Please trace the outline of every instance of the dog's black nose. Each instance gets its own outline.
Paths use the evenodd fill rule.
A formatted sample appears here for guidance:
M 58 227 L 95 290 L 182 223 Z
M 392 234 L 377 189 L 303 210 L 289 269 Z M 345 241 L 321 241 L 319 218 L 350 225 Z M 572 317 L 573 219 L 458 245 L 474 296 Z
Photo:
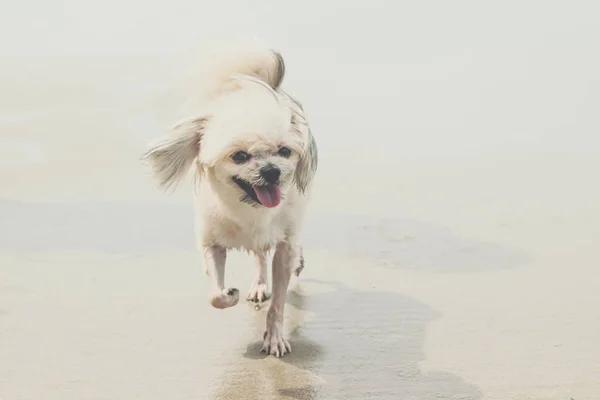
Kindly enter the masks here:
M 269 164 L 260 169 L 260 174 L 261 176 L 267 183 L 272 184 L 278 184 L 281 173 L 280 169 L 274 165 L 270 164 Z

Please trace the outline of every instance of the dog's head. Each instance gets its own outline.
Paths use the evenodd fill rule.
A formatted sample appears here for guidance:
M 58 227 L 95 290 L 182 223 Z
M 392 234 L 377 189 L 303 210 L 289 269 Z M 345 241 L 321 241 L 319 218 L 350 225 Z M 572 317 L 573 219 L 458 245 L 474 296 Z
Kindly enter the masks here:
M 307 125 L 301 105 L 278 88 L 283 76 L 283 62 L 277 54 L 279 73 L 270 74 L 271 80 L 248 75 L 234 75 L 229 83 L 231 89 L 221 93 L 207 106 L 202 115 L 178 123 L 165 139 L 151 147 L 145 156 L 149 160 L 159 184 L 167 189 L 181 180 L 196 160 L 200 179 L 209 179 L 218 195 L 236 196 L 240 201 L 251 205 L 270 208 L 277 207 L 292 186 L 303 193 L 309 185 L 317 167 L 317 152 L 315 142 Z

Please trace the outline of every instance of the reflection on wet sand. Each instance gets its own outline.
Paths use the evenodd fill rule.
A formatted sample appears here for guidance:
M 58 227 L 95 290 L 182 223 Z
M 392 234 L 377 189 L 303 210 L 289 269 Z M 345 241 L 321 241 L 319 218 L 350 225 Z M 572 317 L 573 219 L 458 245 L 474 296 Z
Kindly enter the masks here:
M 420 399 L 481 399 L 479 390 L 459 377 L 447 372 L 422 373 L 418 365 L 424 358 L 423 347 L 428 324 L 438 317 L 438 313 L 425 304 L 399 293 L 354 288 L 327 273 L 313 272 L 323 270 L 312 264 L 313 274 L 327 280 L 301 278 L 288 292 L 285 325 L 294 351 L 280 360 L 260 353 L 261 342 L 249 343 L 243 356 L 233 349 L 222 355 L 224 372 L 214 382 L 212 389 L 215 399 Z M 194 251 L 192 208 L 185 206 L 119 203 L 88 203 L 74 204 L 40 203 L 0 200 L 0 248 L 31 252 L 87 250 L 108 253 L 135 254 L 169 253 L 175 251 Z M 483 245 L 456 236 L 448 229 L 419 221 L 319 215 L 308 220 L 306 249 L 324 249 L 366 261 L 370 254 L 376 261 L 366 263 L 377 265 L 385 263 L 395 268 L 413 268 L 433 272 L 464 270 L 483 271 L 518 266 L 524 259 L 523 253 L 498 245 Z M 242 327 L 248 338 L 261 338 L 267 309 L 263 308 L 251 314 L 251 327 Z M 397 241 L 397 237 L 413 239 Z
M 224 374 L 215 388 L 215 397 L 221 399 L 283 399 L 363 399 L 367 398 L 388 399 L 477 399 L 481 397 L 477 389 L 454 375 L 443 372 L 424 374 L 419 370 L 419 362 L 423 360 L 423 344 L 427 326 L 436 316 L 436 312 L 426 305 L 398 293 L 356 290 L 338 281 L 321 281 L 301 279 L 299 284 L 289 292 L 286 322 L 294 352 L 279 360 L 260 353 L 261 342 L 249 344 L 244 357 L 228 365 Z M 121 253 L 135 253 L 194 249 L 191 208 L 185 206 L 147 205 L 120 203 L 77 204 L 30 203 L 0 200 L 0 215 L 4 223 L 0 229 L 0 246 L 28 251 L 63 250 L 90 250 Z M 329 248 L 365 259 L 370 255 L 397 268 L 416 268 L 433 271 L 492 269 L 517 265 L 524 259 L 521 253 L 497 246 L 473 243 L 455 236 L 450 230 L 415 221 L 325 215 L 308 221 L 306 247 L 311 248 Z M 253 316 L 254 326 L 249 329 L 248 337 L 261 337 L 267 308 L 263 308 Z M 440 262 L 448 250 L 456 253 Z M 467 247 L 473 251 L 460 253 L 456 249 Z
M 224 400 L 243 399 L 391 399 L 481 399 L 482 395 L 478 389 L 455 375 L 446 372 L 422 373 L 418 364 L 424 359 L 423 346 L 427 325 L 439 315 L 428 306 L 413 299 L 395 293 L 356 290 L 336 281 L 305 280 L 288 293 L 288 321 L 293 352 L 280 360 L 260 355 L 260 342 L 249 345 L 244 359 L 223 373 L 220 384 L 216 389 L 215 398 Z M 262 327 L 263 315 L 257 315 L 257 333 Z M 323 285 L 329 290 L 314 292 L 310 289 Z M 309 311 L 314 317 L 306 318 Z

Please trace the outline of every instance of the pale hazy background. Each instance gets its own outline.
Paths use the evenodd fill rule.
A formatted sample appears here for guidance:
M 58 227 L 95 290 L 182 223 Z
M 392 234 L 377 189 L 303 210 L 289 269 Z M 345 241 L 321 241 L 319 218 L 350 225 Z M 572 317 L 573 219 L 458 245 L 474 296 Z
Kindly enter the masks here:
M 600 394 L 600 290 L 598 245 L 600 236 L 600 50 L 600 3 L 593 1 L 186 1 L 3 0 L 0 4 L 0 399 L 408 399 L 589 400 Z M 194 245 L 189 187 L 169 197 L 158 193 L 138 159 L 148 139 L 162 133 L 173 122 L 170 92 L 175 70 L 203 39 L 257 35 L 282 52 L 289 66 L 285 86 L 305 104 L 320 147 L 321 167 L 305 233 L 307 270 L 291 287 L 287 318 L 294 353 L 283 360 L 263 359 L 257 352 L 265 315 L 242 304 L 224 313 L 208 308 L 206 284 Z M 236 254 L 231 260 L 227 278 L 244 292 L 251 276 L 250 259 Z

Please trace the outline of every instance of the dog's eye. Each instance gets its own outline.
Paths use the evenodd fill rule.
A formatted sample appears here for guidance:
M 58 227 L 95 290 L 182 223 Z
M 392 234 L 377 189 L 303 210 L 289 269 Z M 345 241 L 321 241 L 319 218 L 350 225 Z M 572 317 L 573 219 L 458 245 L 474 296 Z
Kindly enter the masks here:
M 291 151 L 289 148 L 285 147 L 281 147 L 278 152 L 279 155 L 286 158 L 290 156 L 291 155 Z
M 231 156 L 231 158 L 236 164 L 240 164 L 245 162 L 251 158 L 250 154 L 247 153 L 243 151 L 238 151 Z

